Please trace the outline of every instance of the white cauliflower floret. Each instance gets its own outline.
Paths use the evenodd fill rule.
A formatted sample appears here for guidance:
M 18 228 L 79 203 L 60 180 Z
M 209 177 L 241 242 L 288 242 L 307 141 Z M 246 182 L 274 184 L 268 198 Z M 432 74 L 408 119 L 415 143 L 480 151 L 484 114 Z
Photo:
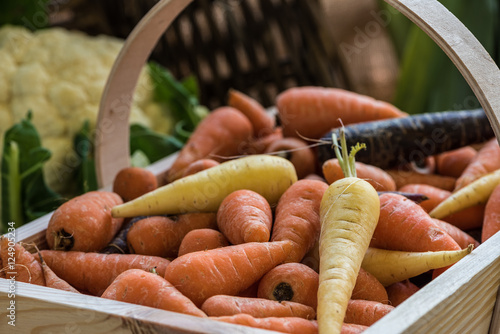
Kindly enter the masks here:
M 118 54 L 122 47 L 123 41 L 113 37 L 106 36 L 90 37 L 81 32 L 69 31 L 62 28 L 50 28 L 31 32 L 23 27 L 11 26 L 0 27 L 0 96 L 0 143 L 3 148 L 3 136 L 6 130 L 26 116 L 28 110 L 32 110 L 33 116 L 32 121 L 42 137 L 42 145 L 51 151 L 52 155 L 44 171 L 49 186 L 56 191 L 66 193 L 71 175 L 68 171 L 77 166 L 67 161 L 74 161 L 76 154 L 72 149 L 75 134 L 80 130 L 87 119 L 94 129 L 101 97 L 110 71 Z M 165 126 L 165 120 L 160 121 L 159 112 L 144 112 L 144 107 L 151 111 L 156 104 L 152 101 L 153 89 L 147 70 L 143 70 L 131 106 L 130 122 L 145 125 L 156 131 L 165 133 L 171 126 Z

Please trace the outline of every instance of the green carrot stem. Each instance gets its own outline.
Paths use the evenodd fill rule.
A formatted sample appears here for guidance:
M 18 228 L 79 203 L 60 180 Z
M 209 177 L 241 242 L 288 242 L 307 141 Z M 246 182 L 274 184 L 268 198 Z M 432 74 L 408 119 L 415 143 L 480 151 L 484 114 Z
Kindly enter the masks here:
M 338 143 L 336 133 L 332 133 L 332 140 L 334 147 L 335 154 L 339 162 L 341 168 L 345 177 L 357 177 L 355 163 L 355 154 L 362 149 L 366 149 L 366 145 L 363 143 L 357 143 L 356 146 L 351 147 L 350 154 L 348 151 L 346 140 L 344 127 L 341 127 L 339 132 L 340 136 L 340 150 Z

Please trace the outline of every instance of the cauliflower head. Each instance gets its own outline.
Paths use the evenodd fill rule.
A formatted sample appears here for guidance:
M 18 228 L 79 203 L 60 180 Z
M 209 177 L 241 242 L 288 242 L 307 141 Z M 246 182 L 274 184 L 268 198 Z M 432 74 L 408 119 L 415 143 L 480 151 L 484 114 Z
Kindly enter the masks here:
M 73 140 L 75 135 L 81 128 L 85 120 L 89 120 L 91 127 L 95 127 L 101 96 L 113 64 L 123 44 L 122 40 L 108 36 L 89 36 L 81 32 L 68 30 L 61 28 L 49 28 L 32 32 L 20 26 L 2 26 L 0 30 L 0 95 L 0 151 L 3 146 L 3 137 L 6 130 L 26 116 L 29 109 L 33 114 L 33 122 L 40 134 L 43 146 L 52 151 L 52 158 L 45 164 L 44 175 L 49 187 L 62 194 L 68 191 L 70 177 L 78 162 L 78 157 L 73 149 Z M 130 123 L 137 123 L 162 133 L 170 133 L 172 125 L 168 118 L 164 116 L 161 106 L 153 101 L 153 85 L 145 67 L 139 79 L 131 107 Z

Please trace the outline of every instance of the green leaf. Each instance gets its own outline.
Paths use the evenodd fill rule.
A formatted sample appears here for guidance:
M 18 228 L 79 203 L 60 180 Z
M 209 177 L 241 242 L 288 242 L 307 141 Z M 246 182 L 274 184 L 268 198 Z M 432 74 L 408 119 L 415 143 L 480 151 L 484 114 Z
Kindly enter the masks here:
M 74 149 L 80 159 L 80 163 L 76 170 L 76 179 L 78 191 L 81 194 L 98 189 L 97 179 L 93 147 L 93 139 L 90 132 L 90 124 L 88 120 L 86 120 L 81 129 L 75 136 L 74 141 Z
M 183 142 L 172 136 L 159 134 L 144 126 L 137 124 L 132 124 L 130 128 L 130 150 L 132 155 L 138 150 L 144 153 L 148 160 L 152 163 L 157 161 L 179 150 L 183 146 Z
M 2 0 L 0 3 L 0 26 L 8 24 L 23 26 L 32 31 L 47 27 L 49 24 L 48 0 Z

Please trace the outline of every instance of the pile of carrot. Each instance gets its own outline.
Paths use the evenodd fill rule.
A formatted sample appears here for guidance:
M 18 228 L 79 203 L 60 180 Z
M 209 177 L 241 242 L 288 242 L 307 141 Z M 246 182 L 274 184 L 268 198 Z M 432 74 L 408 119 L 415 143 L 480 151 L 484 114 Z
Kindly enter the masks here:
M 471 145 L 429 156 L 417 162 L 406 162 L 386 169 L 355 160 L 334 136 L 330 144 L 338 156 L 321 163 L 314 148 L 325 133 L 341 125 L 373 122 L 375 128 L 379 120 L 412 117 L 388 103 L 338 89 L 305 87 L 287 90 L 277 97 L 277 114 L 272 116 L 253 98 L 235 90 L 229 91 L 228 105 L 211 112 L 199 126 L 163 178 L 141 168 L 127 168 L 117 175 L 112 190 L 91 192 L 68 201 L 54 212 L 46 232 L 47 249 L 39 250 L 31 245 L 19 243 L 10 246 L 6 238 L 0 241 L 0 278 L 5 278 L 5 272 L 15 272 L 19 281 L 192 315 L 230 323 L 288 333 L 360 333 L 419 291 L 422 287 L 500 230 L 500 148 L 494 137 L 478 145 Z M 8 253 L 16 254 L 15 268 L 8 268 Z M 369 143 L 360 143 L 353 151 L 370 150 Z M 345 257 L 356 259 L 347 264 Z

